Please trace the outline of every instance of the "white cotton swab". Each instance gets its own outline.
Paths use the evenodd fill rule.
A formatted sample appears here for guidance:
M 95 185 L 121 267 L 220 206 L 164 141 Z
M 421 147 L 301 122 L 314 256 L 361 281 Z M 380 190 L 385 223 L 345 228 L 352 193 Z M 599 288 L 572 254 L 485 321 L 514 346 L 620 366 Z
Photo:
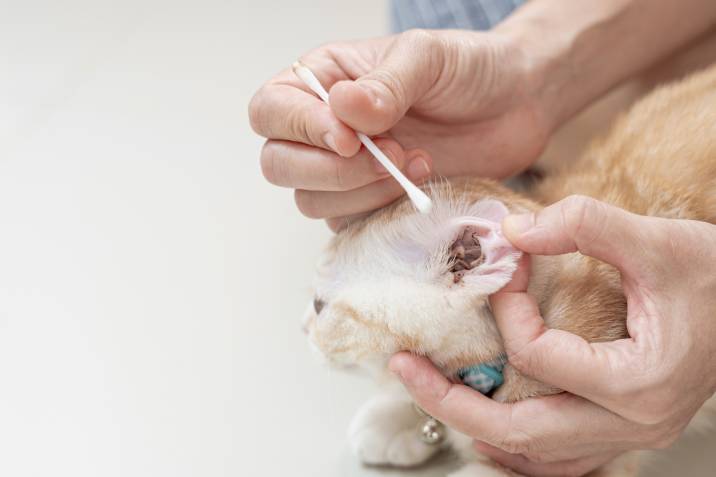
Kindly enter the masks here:
M 356 132 L 357 136 L 362 144 L 370 151 L 381 164 L 396 180 L 403 188 L 418 211 L 425 214 L 429 213 L 432 207 L 432 201 L 426 194 L 412 183 L 390 160 L 376 145 L 369 137 L 362 133 Z M 328 93 L 310 69 L 299 62 L 295 62 L 292 66 L 295 73 L 305 84 L 325 102 L 329 104 L 329 97 Z

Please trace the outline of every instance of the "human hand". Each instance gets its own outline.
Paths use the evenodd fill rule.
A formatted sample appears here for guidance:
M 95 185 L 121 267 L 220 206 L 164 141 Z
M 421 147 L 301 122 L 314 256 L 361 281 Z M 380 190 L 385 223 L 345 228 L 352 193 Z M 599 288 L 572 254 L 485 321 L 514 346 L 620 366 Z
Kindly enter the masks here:
M 533 215 L 507 217 L 503 223 L 503 232 L 516 247 L 528 253 L 550 255 L 577 251 L 614 265 L 620 272 L 628 306 L 627 325 L 630 338 L 604 343 L 589 343 L 576 335 L 545 327 L 534 298 L 527 294 L 527 270 L 523 265 L 509 285 L 491 298 L 491 305 L 504 342 L 510 364 L 524 374 L 569 392 L 510 404 L 497 403 L 464 386 L 450 383 L 425 359 L 400 352 L 389 363 L 421 407 L 440 420 L 477 440 L 474 447 L 499 463 L 528 475 L 583 475 L 629 449 L 662 448 L 672 444 L 716 387 L 716 226 L 696 221 L 663 219 L 636 215 L 585 197 L 569 197 Z
M 334 230 L 345 224 L 346 217 L 364 213 L 392 202 L 403 193 L 402 189 L 359 143 L 354 131 L 382 137 L 377 142 L 395 164 L 415 182 L 422 182 L 433 174 L 448 176 L 472 173 L 501 179 L 527 167 L 541 153 L 550 130 L 535 96 L 536 81 L 520 48 L 505 35 L 462 31 L 417 31 L 382 38 L 325 45 L 300 58 L 330 92 L 330 106 L 323 103 L 288 69 L 274 77 L 256 93 L 248 109 L 254 131 L 268 139 L 261 153 L 262 170 L 267 180 L 277 185 L 296 189 L 295 200 L 300 211 L 312 218 L 327 218 Z

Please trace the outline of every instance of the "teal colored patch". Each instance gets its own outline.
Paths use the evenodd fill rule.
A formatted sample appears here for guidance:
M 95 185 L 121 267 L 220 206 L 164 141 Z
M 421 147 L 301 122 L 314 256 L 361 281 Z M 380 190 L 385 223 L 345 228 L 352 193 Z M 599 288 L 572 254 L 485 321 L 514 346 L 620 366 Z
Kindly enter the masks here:
M 487 394 L 491 392 L 501 385 L 504 381 L 502 370 L 503 370 L 505 359 L 501 358 L 493 362 L 479 364 L 460 369 L 458 372 L 458 376 L 462 383 L 474 389 L 483 394 Z

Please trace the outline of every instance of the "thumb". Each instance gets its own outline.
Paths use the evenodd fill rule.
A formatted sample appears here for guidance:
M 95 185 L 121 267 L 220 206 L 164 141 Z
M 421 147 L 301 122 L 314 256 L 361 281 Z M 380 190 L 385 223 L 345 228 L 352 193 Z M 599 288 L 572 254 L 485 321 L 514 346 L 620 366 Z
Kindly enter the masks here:
M 330 91 L 330 104 L 336 116 L 342 121 L 357 131 L 370 135 L 380 134 L 388 130 L 399 121 L 413 104 L 428 91 L 439 75 L 442 55 L 440 44 L 433 33 L 417 30 L 398 35 L 377 67 L 354 81 L 341 81 L 334 84 Z
M 629 356 L 631 340 L 620 340 L 609 342 L 591 343 L 579 336 L 563 330 L 547 327 L 542 317 L 537 300 L 527 291 L 529 279 L 529 260 L 523 257 L 513 279 L 507 286 L 490 297 L 490 306 L 505 347 L 509 363 L 522 374 L 580 396 L 604 406 L 609 405 L 609 393 L 618 377 L 616 370 L 627 368 L 632 364 L 624 359 Z
M 535 214 L 511 215 L 503 219 L 502 229 L 505 236 L 518 248 L 528 253 L 542 255 L 554 255 L 578 251 L 612 265 L 623 271 L 635 271 L 645 254 L 648 230 L 652 228 L 648 217 L 638 215 L 585 196 L 572 195 L 547 207 Z

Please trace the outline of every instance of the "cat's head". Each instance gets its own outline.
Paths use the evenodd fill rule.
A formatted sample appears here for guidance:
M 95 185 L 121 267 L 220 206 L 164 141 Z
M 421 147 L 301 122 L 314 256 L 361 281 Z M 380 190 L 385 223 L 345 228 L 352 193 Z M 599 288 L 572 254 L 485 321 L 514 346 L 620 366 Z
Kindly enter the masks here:
M 403 349 L 428 356 L 442 368 L 455 370 L 467 360 L 494 359 L 503 349 L 489 308 L 488 297 L 510 281 L 520 255 L 500 233 L 499 224 L 508 211 L 525 211 L 525 202 L 504 188 L 488 181 L 471 181 L 460 184 L 438 183 L 429 188 L 434 204 L 429 215 L 420 214 L 406 201 L 392 205 L 353 225 L 333 238 L 319 265 L 314 298 L 304 317 L 304 327 L 311 341 L 329 361 L 339 364 L 383 363 L 393 353 Z

